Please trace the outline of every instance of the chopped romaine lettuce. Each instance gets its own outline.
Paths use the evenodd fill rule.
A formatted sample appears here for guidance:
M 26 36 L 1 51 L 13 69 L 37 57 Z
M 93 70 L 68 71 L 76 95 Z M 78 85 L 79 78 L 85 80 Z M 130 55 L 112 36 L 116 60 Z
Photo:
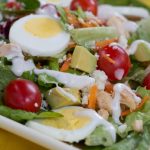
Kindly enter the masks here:
M 150 29 L 149 31 L 150 18 L 142 20 L 139 24 L 139 28 L 137 29 L 137 33 L 139 37 L 139 39 L 142 39 L 146 41 L 150 42 Z
M 39 74 L 38 77 L 38 83 L 39 85 L 47 88 L 52 87 L 52 85 L 59 83 L 58 82 L 55 78 L 50 76 L 45 73 L 41 73 L 43 74 Z
M 50 59 L 49 65 L 49 69 L 52 70 L 60 71 L 59 70 L 59 66 L 58 59 L 57 58 L 54 58 Z
M 96 146 L 101 145 L 106 146 L 110 146 L 114 143 L 111 135 L 108 131 L 104 126 L 98 126 L 94 131 L 93 133 L 92 133 L 86 138 L 85 143 L 86 145 L 91 146 Z
M 84 28 L 74 29 L 70 31 L 72 37 L 75 42 L 80 45 L 88 48 L 92 48 L 95 47 L 95 43 L 96 41 L 100 41 L 113 38 L 118 38 L 118 34 L 116 29 L 113 27 L 92 27 L 88 28 Z
M 42 112 L 38 114 L 34 113 L 21 110 L 18 110 L 12 109 L 8 107 L 1 105 L 0 108 L 0 115 L 1 115 L 16 121 L 18 122 L 22 122 L 34 119 L 40 119 L 49 118 L 62 117 L 62 115 L 58 113 L 54 112 Z
M 37 80 L 35 75 L 33 71 L 27 71 L 22 74 L 22 78 L 36 82 L 35 81 Z
M 145 89 L 147 88 L 142 87 L 138 87 L 136 91 L 136 93 L 142 97 L 147 96 L 149 96 L 150 98 L 150 90 Z

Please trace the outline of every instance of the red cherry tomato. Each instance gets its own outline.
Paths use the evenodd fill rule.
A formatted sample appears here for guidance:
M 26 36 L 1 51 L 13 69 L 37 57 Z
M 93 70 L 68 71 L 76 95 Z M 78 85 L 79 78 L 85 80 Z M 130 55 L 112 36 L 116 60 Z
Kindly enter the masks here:
M 95 15 L 97 15 L 97 11 L 98 7 L 97 0 L 73 0 L 71 4 L 71 10 L 76 10 L 79 6 L 85 11 L 89 11 L 93 13 Z
M 31 112 L 38 112 L 40 108 L 42 100 L 42 97 L 39 89 L 37 85 L 31 81 L 22 79 L 16 79 L 18 80 L 14 80 L 9 83 L 4 92 L 4 103 L 8 106 L 14 109 L 18 109 L 25 110 Z
M 150 73 L 144 78 L 143 85 L 144 87 L 145 85 L 146 89 L 150 90 Z
M 6 3 L 6 7 L 10 9 L 20 10 L 22 7 L 21 3 L 17 2 L 13 1 L 15 2 L 8 2 Z
M 111 45 L 104 47 L 105 48 L 99 50 L 99 56 L 98 65 L 98 69 L 103 70 L 107 75 L 110 81 L 111 80 L 120 80 L 125 76 L 126 76 L 131 66 L 130 59 L 128 55 L 127 54 L 124 49 L 117 45 Z

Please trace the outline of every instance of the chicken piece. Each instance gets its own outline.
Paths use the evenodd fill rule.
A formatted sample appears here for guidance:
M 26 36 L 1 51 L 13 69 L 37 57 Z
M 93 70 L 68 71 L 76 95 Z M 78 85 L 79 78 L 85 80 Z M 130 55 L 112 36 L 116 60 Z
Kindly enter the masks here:
M 103 109 L 107 110 L 111 115 L 112 112 L 112 99 L 111 94 L 108 93 L 104 91 L 98 91 L 97 98 L 97 105 L 99 109 Z
M 121 102 L 120 100 L 121 104 L 127 105 L 126 106 L 128 107 L 132 110 L 136 109 L 136 105 L 137 105 L 132 94 L 128 91 L 125 89 L 121 92 Z
M 126 31 L 124 27 L 124 23 L 127 21 L 123 19 L 125 18 L 117 17 L 119 16 L 114 16 L 110 18 L 107 23 L 109 26 L 112 26 L 116 28 L 119 34 L 126 37 L 127 39 L 129 36 L 129 32 Z
M 23 57 L 22 51 L 20 47 L 16 45 L 12 44 L 4 44 L 0 46 L 0 57 L 4 57 L 4 56 L 8 58 L 6 59 L 11 59 L 17 56 L 22 57 Z
M 141 120 L 135 120 L 132 126 L 133 126 L 134 131 L 137 132 L 143 132 L 143 121 Z
M 98 112 L 99 115 L 105 119 L 108 120 L 109 116 L 109 115 L 108 111 L 104 109 L 100 109 Z

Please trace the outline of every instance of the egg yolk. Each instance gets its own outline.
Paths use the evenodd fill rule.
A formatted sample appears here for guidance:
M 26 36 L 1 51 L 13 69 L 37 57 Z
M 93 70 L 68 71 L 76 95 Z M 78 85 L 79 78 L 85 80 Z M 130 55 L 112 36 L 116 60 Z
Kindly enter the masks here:
M 87 116 L 81 116 L 78 111 L 78 110 L 70 109 L 71 110 L 66 109 L 68 110 L 62 110 L 58 113 L 60 113 L 65 117 L 58 118 L 48 119 L 44 119 L 42 122 L 42 124 L 49 126 L 51 126 L 55 128 L 67 130 L 71 130 L 82 129 L 80 128 L 84 127 L 91 122 L 91 118 L 90 118 Z M 78 115 L 77 113 L 78 112 Z
M 54 19 L 46 18 L 34 18 L 29 20 L 24 24 L 24 28 L 26 31 L 34 36 L 41 38 L 44 38 L 53 37 L 57 35 L 61 32 L 63 31 L 60 24 L 55 20 Z

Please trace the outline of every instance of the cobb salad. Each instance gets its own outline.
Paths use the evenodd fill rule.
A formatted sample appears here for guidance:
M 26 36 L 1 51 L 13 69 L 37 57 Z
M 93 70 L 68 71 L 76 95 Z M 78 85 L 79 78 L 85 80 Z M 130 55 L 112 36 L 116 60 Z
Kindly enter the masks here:
M 0 2 L 0 106 L 0 115 L 6 117 L 48 136 L 58 140 L 75 146 L 81 149 L 104 150 L 146 150 L 150 149 L 150 57 L 150 19 L 149 8 L 143 5 L 134 6 L 132 2 L 132 6 L 114 6 L 112 1 L 80 0 L 15 0 L 5 1 Z M 124 4 L 125 0 L 121 2 Z

